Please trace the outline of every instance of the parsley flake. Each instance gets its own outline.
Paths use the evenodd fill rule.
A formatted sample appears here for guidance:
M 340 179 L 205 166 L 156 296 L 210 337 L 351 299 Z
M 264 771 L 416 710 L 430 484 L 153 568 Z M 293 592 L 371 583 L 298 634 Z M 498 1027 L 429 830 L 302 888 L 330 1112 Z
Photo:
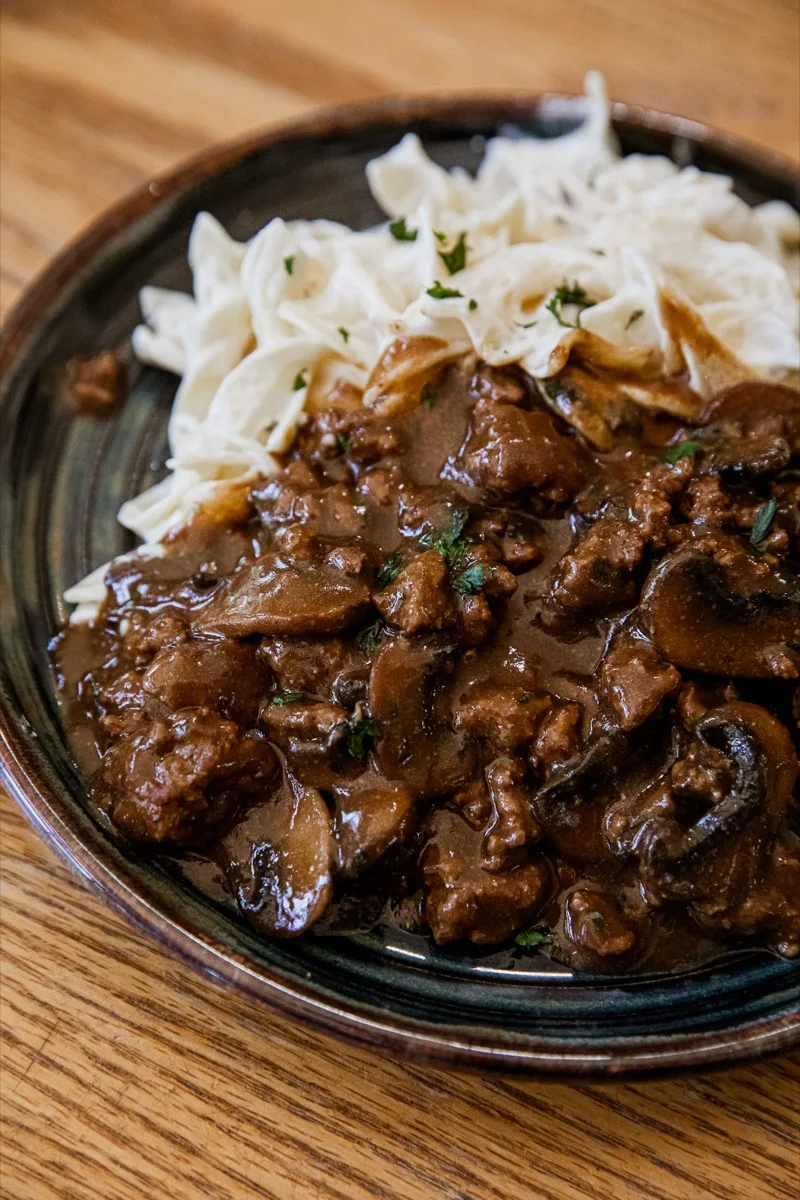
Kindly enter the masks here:
M 271 703 L 275 705 L 283 705 L 296 703 L 306 698 L 306 693 L 299 691 L 280 690 L 271 697 Z
M 447 241 L 447 235 L 441 231 L 434 230 L 434 235 L 439 242 L 443 244 Z
M 773 497 L 758 509 L 750 533 L 750 542 L 757 548 L 764 542 L 772 524 L 777 508 L 777 501 Z
M 478 309 L 478 303 L 474 298 L 470 298 L 468 305 L 468 311 L 474 311 Z
M 429 383 L 426 383 L 423 387 L 420 393 L 420 399 L 421 403 L 429 407 L 433 407 L 438 400 L 438 393 L 434 387 Z
M 562 327 L 569 328 L 580 328 L 580 317 L 583 310 L 594 305 L 595 301 L 590 300 L 584 289 L 575 280 L 571 286 L 565 278 L 559 287 L 555 289 L 553 295 L 545 307 Z M 574 323 L 564 319 L 562 310 L 564 305 L 576 306 L 579 310 Z
M 604 918 L 602 913 L 596 910 L 592 910 L 586 913 L 586 918 L 597 925 L 602 925 L 605 923 Z
M 364 759 L 374 740 L 382 735 L 382 727 L 378 721 L 370 717 L 366 717 L 357 721 L 351 726 L 346 743 L 348 752 L 353 758 Z
M 472 595 L 480 592 L 485 582 L 485 574 L 483 564 L 477 563 L 464 570 L 453 582 L 453 588 L 459 595 Z
M 350 451 L 352 444 L 352 439 L 350 435 L 341 432 L 336 434 L 336 439 L 340 448 L 344 453 L 348 453 Z
M 359 650 L 366 654 L 371 654 L 376 650 L 382 639 L 383 633 L 383 627 L 380 621 L 375 622 L 360 633 L 357 639 L 357 643 Z
M 346 327 L 340 326 L 337 331 L 341 336 L 345 343 L 349 343 L 350 333 Z
M 302 372 L 301 372 L 296 375 L 292 385 L 292 391 L 294 392 L 302 390 L 307 387 L 307 382 Z
M 442 285 L 440 281 L 436 280 L 433 285 L 426 290 L 426 294 L 432 298 L 441 300 L 451 298 L 463 298 L 463 294 L 459 290 L 446 287 Z
M 631 313 L 624 327 L 626 331 L 645 314 L 643 309 L 637 309 Z
M 414 242 L 418 234 L 418 230 L 407 227 L 405 217 L 402 217 L 389 224 L 389 232 L 395 240 L 403 242 Z
M 296 255 L 291 255 L 283 258 L 283 264 L 286 272 L 290 277 L 293 273 L 295 260 Z
M 431 534 L 425 534 L 420 539 L 421 544 L 428 549 L 434 549 L 443 557 L 451 569 L 455 570 L 460 564 L 467 551 L 468 543 L 461 535 L 469 517 L 468 510 L 460 509 L 454 512 L 450 529 L 436 537 Z
M 378 588 L 383 588 L 392 583 L 400 572 L 402 567 L 402 560 L 400 554 L 395 553 L 382 565 L 378 572 L 376 581 Z
M 468 251 L 468 247 L 466 242 L 467 232 L 463 232 L 459 235 L 454 247 L 449 252 L 439 251 L 439 256 L 447 269 L 449 274 L 453 275 L 464 269 L 466 265 L 466 256 Z
M 522 931 L 515 936 L 515 944 L 522 947 L 532 947 L 550 944 L 552 940 L 551 936 L 548 932 L 538 929 L 531 929 Z
M 684 440 L 668 448 L 663 454 L 664 461 L 673 465 L 683 458 L 692 457 L 700 451 L 701 445 L 699 442 L 691 440 Z
M 529 703 L 532 698 L 532 692 L 524 692 L 519 696 L 517 701 L 519 705 L 523 705 Z

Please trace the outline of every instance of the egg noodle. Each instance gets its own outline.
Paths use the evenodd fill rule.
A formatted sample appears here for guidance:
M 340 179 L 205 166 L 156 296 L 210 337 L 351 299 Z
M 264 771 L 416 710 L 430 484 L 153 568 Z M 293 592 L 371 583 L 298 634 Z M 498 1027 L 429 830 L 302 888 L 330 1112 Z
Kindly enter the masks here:
M 169 421 L 169 473 L 162 482 L 123 504 L 118 519 L 147 543 L 139 552 L 159 554 L 161 538 L 185 522 L 216 487 L 275 472 L 298 427 L 341 380 L 363 390 L 365 405 L 376 403 L 386 379 L 386 351 L 398 337 L 428 336 L 441 341 L 440 362 L 472 354 L 492 365 L 518 363 L 537 380 L 559 372 L 572 349 L 597 358 L 612 356 L 645 379 L 683 374 L 701 399 L 723 384 L 754 376 L 781 380 L 800 369 L 798 293 L 800 217 L 781 201 L 750 207 L 733 193 L 731 180 L 655 156 L 618 154 L 602 78 L 594 72 L 587 77 L 587 120 L 578 130 L 558 138 L 500 137 L 489 140 L 477 176 L 436 166 L 413 133 L 366 167 L 370 190 L 390 220 L 362 232 L 325 220 L 270 221 L 248 244 L 237 243 L 208 212 L 197 216 L 189 243 L 194 296 L 146 286 L 140 295 L 144 321 L 132 334 L 138 359 L 182 376 Z M 92 617 L 104 595 L 104 565 L 66 593 L 77 621 Z M 669 409 L 669 402 L 650 395 L 649 404 Z

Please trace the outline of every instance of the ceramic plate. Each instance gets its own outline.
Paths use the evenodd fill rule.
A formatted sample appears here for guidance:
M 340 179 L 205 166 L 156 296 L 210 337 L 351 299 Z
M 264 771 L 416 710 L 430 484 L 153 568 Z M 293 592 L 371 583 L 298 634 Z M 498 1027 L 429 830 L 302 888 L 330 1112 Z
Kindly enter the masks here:
M 186 247 L 195 214 L 207 208 L 239 239 L 247 239 L 273 217 L 335 219 L 360 229 L 382 218 L 365 185 L 364 164 L 413 129 L 439 163 L 476 168 L 487 137 L 512 130 L 553 137 L 581 122 L 584 101 L 569 97 L 398 100 L 346 109 L 210 152 L 128 198 L 67 249 L 24 297 L 8 320 L 0 357 L 3 379 L 0 437 L 0 494 L 3 602 L 0 652 L 0 735 L 5 783 L 30 820 L 65 860 L 109 902 L 171 949 L 222 982 L 342 1035 L 440 1061 L 562 1074 L 615 1074 L 663 1071 L 753 1057 L 788 1047 L 800 1040 L 800 966 L 761 952 L 742 952 L 700 969 L 671 975 L 612 979 L 578 975 L 522 949 L 489 953 L 434 948 L 426 939 L 380 930 L 345 938 L 312 935 L 286 942 L 260 939 L 239 919 L 106 835 L 85 808 L 82 782 L 64 739 L 47 654 L 48 641 L 66 615 L 61 591 L 103 561 L 130 548 L 133 539 L 114 521 L 120 503 L 158 479 L 164 471 L 167 419 L 176 386 L 176 378 L 134 362 L 129 345 L 142 284 L 189 289 Z M 793 199 L 797 183 L 789 164 L 684 120 L 616 105 L 615 124 L 625 150 L 660 153 L 732 176 L 746 200 Z M 113 348 L 127 366 L 130 395 L 119 413 L 107 420 L 72 415 L 54 399 L 47 384 L 52 370 L 71 356 Z

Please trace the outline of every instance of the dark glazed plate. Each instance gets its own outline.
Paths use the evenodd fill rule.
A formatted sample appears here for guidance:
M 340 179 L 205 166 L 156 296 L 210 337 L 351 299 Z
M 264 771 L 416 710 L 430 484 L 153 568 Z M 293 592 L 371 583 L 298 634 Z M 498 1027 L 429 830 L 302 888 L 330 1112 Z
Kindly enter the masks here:
M 143 283 L 188 289 L 187 240 L 195 213 L 208 208 L 238 238 L 248 238 L 276 214 L 290 218 L 329 217 L 361 228 L 381 218 L 365 186 L 364 165 L 412 128 L 440 163 L 476 167 L 487 136 L 513 129 L 550 137 L 578 125 L 585 107 L 581 99 L 514 97 L 396 100 L 324 114 L 282 130 L 212 151 L 125 200 L 64 252 L 24 297 L 8 320 L 0 356 L 3 384 L 0 435 L 0 494 L 3 602 L 0 647 L 2 777 L 28 818 L 72 868 L 136 924 L 217 980 L 340 1034 L 396 1051 L 445 1062 L 566 1075 L 644 1073 L 735 1061 L 787 1048 L 800 1040 L 800 965 L 755 952 L 735 955 L 708 967 L 671 976 L 606 979 L 580 977 L 521 950 L 492 955 L 436 950 L 425 940 L 379 931 L 352 938 L 309 936 L 296 941 L 262 941 L 237 918 L 108 837 L 85 809 L 82 783 L 62 733 L 47 653 L 47 642 L 66 615 L 61 591 L 93 567 L 130 547 L 132 539 L 114 522 L 117 507 L 163 474 L 166 423 L 176 379 L 133 362 L 128 344 Z M 682 119 L 616 105 L 615 126 L 626 151 L 656 152 L 731 175 L 746 200 L 793 199 L 798 183 L 790 164 Z M 121 412 L 106 422 L 70 414 L 49 394 L 49 370 L 71 356 L 113 347 L 128 365 L 130 395 Z

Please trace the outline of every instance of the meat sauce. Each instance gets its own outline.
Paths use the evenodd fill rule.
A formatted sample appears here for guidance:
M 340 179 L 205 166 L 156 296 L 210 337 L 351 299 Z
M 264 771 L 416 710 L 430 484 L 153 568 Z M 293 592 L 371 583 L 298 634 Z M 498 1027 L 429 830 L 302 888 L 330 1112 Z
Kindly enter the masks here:
M 445 943 L 533 945 L 577 969 L 621 972 L 686 965 L 730 945 L 759 944 L 793 956 L 800 950 L 800 810 L 797 794 L 800 644 L 799 393 L 783 386 L 750 382 L 719 393 L 691 423 L 626 402 L 623 381 L 602 439 L 589 440 L 558 416 L 558 384 L 542 391 L 520 370 L 461 365 L 442 368 L 367 407 L 345 388 L 308 420 L 278 476 L 224 494 L 166 542 L 163 557 L 124 556 L 110 565 L 104 609 L 91 625 L 65 628 L 53 644 L 72 740 L 96 806 L 121 834 L 172 864 L 216 898 L 232 899 L 258 931 L 283 936 L 390 922 Z

